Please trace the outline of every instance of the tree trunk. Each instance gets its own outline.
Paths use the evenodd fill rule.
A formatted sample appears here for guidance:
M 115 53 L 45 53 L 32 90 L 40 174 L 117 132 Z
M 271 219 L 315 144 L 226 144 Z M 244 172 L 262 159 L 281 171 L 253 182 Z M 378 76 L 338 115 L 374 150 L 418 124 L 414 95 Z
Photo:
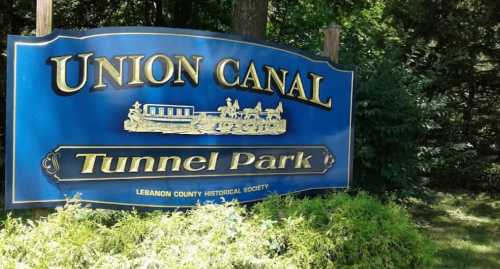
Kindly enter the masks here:
M 46 35 L 52 32 L 52 23 L 53 11 L 52 13 L 53 1 L 51 0 L 37 0 L 36 4 L 36 36 L 41 36 Z M 32 214 L 35 219 L 39 219 L 42 217 L 47 217 L 49 213 L 48 209 L 44 208 L 35 208 L 32 210 Z
M 186 28 L 190 28 L 193 15 L 193 1 L 191 0 L 176 0 L 178 1 L 174 1 L 172 11 L 173 15 L 172 22 L 172 26 L 175 27 Z
M 145 0 L 144 3 L 143 10 L 144 14 L 144 24 L 147 26 L 151 26 L 150 10 L 150 0 Z
M 267 14 L 268 8 L 268 0 L 233 0 L 232 23 L 232 32 L 241 35 L 263 40 L 265 39 L 266 35 Z
M 161 0 L 155 0 L 154 2 L 156 11 L 155 14 L 155 26 L 163 26 L 164 24 L 163 4 L 163 1 Z

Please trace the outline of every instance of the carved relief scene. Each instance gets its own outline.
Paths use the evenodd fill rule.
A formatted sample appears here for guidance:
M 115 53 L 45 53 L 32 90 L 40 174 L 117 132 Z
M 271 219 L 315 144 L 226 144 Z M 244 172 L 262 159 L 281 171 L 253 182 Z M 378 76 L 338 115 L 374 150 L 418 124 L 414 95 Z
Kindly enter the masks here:
M 128 117 L 124 122 L 124 130 L 131 132 L 157 132 L 166 134 L 211 135 L 279 135 L 286 132 L 286 120 L 282 118 L 283 106 L 281 102 L 274 108 L 262 108 L 261 102 L 257 102 L 255 107 L 241 109 L 238 100 L 227 97 L 225 106 L 219 106 L 216 111 L 196 112 L 194 106 L 162 104 L 142 104 L 136 101 L 129 110 Z

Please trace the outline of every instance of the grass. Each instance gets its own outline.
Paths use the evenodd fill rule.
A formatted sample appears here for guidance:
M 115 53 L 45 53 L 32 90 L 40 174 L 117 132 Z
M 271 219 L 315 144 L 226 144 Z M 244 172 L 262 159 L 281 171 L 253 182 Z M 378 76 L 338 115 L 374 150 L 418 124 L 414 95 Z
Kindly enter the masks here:
M 500 196 L 494 196 L 483 194 L 470 194 L 463 192 L 447 193 L 429 192 L 428 201 L 418 200 L 413 200 L 410 207 L 414 220 L 429 238 L 434 241 L 437 248 L 437 268 L 465 268 L 469 269 L 480 268 L 500 268 Z

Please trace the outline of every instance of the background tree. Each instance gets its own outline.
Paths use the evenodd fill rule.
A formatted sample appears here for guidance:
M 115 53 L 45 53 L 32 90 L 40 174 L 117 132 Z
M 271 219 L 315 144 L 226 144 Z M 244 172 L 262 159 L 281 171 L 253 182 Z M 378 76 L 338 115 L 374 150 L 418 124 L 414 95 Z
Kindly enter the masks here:
M 252 38 L 264 40 L 266 36 L 267 15 L 268 9 L 268 0 L 239 0 L 233 2 L 232 18 L 234 18 L 231 23 L 232 28 L 232 32 L 245 36 L 254 37 Z
M 156 26 L 190 28 L 205 30 L 226 32 L 230 30 L 231 16 L 231 0 L 223 0 L 198 1 L 190 0 L 110 0 L 96 1 L 88 0 L 54 0 L 54 28 L 78 29 L 107 26 Z
M 500 48 L 499 44 L 500 32 L 500 5 L 495 0 L 469 1 L 458 0 L 440 1 L 419 0 L 403 1 L 391 1 L 389 12 L 397 24 L 398 34 L 404 41 L 401 46 L 405 53 L 404 59 L 409 70 L 422 81 L 421 104 L 427 113 L 425 140 L 422 144 L 423 149 L 422 158 L 426 173 L 431 179 L 431 184 L 439 187 L 496 190 L 500 190 L 500 73 L 499 69 L 500 59 Z
M 340 63 L 349 63 L 348 68 L 356 68 L 357 72 L 355 129 L 354 185 L 379 193 L 398 190 L 400 194 L 405 194 L 414 187 L 418 185 L 417 170 L 418 137 L 422 130 L 422 116 L 417 105 L 418 81 L 410 74 L 401 61 L 401 41 L 391 19 L 385 15 L 386 7 L 384 1 L 339 1 L 313 0 L 309 1 L 293 0 L 271 0 L 268 30 L 268 39 L 319 53 L 322 47 L 322 35 L 319 29 L 326 27 L 329 23 L 334 22 L 342 26 Z
M 500 7 L 495 0 L 453 0 L 441 1 L 419 0 L 370 0 L 348 1 L 314 0 L 207 0 L 203 1 L 185 0 L 54 0 L 54 28 L 82 29 L 106 26 L 154 26 L 177 27 L 224 32 L 233 32 L 301 49 L 316 54 L 321 53 L 323 36 L 319 30 L 334 22 L 342 26 L 340 62 L 357 69 L 354 181 L 357 186 L 375 192 L 382 193 L 395 191 L 403 195 L 429 180 L 431 186 L 443 188 L 462 188 L 500 191 L 500 139 L 499 130 L 500 120 L 499 21 Z M 2 112 L 0 138 L 2 145 L 0 157 L 3 168 L 6 55 L 6 34 L 34 34 L 35 1 L 6 0 L 0 2 L 0 99 Z

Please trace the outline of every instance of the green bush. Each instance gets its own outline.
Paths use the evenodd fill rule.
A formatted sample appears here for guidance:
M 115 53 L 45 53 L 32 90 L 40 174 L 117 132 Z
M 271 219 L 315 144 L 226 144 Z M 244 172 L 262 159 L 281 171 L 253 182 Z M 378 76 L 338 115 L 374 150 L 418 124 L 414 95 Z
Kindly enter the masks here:
M 424 125 L 422 110 L 418 105 L 419 93 L 424 83 L 421 78 L 410 73 L 402 60 L 404 53 L 401 49 L 402 36 L 398 36 L 397 27 L 386 15 L 387 1 L 342 1 L 320 0 L 310 1 L 288 0 L 271 0 L 268 27 L 268 40 L 319 53 L 323 46 L 323 37 L 319 29 L 326 27 L 329 23 L 334 22 L 342 26 L 340 62 L 349 65 L 340 69 L 355 70 L 355 85 L 354 146 L 353 185 L 375 194 L 393 193 L 401 197 L 409 196 L 421 182 L 417 174 L 419 165 L 417 156 Z
M 273 242 L 280 239 L 278 230 L 268 221 L 261 221 L 247 216 L 244 208 L 230 204 L 222 206 L 214 205 L 201 206 L 192 211 L 171 213 L 157 212 L 142 214 L 134 212 L 117 212 L 84 208 L 78 204 L 70 203 L 45 219 L 37 222 L 29 221 L 24 223 L 18 218 L 7 217 L 0 234 L 0 268 L 294 268 L 292 257 L 275 255 Z
M 286 232 L 288 247 L 291 254 L 301 256 L 302 268 L 432 268 L 432 259 L 434 251 L 430 241 L 423 237 L 412 223 L 406 211 L 394 203 L 383 204 L 374 198 L 362 193 L 354 197 L 342 193 L 328 195 L 324 198 L 298 199 L 291 197 L 270 199 L 256 206 L 255 211 L 256 215 L 277 221 Z M 295 225 L 289 227 L 290 220 L 304 219 L 300 226 Z
M 418 153 L 418 138 L 421 133 L 422 119 L 416 100 L 416 96 L 410 92 L 409 85 L 413 85 L 414 81 L 403 69 L 394 65 L 391 60 L 387 60 L 384 62 L 375 64 L 370 71 L 361 71 L 359 76 L 364 76 L 356 93 L 355 130 L 354 181 L 355 185 L 371 192 L 380 194 L 388 191 L 400 196 L 408 196 L 414 187 L 419 185 L 417 151 Z
M 88 209 L 72 201 L 45 219 L 34 221 L 8 216 L 0 225 L 0 268 L 428 268 L 432 255 L 428 242 L 418 233 L 403 210 L 394 204 L 385 205 L 364 194 L 353 197 L 343 194 L 331 194 L 326 197 L 300 200 L 293 198 L 274 198 L 257 205 L 251 211 L 233 203 L 222 205 L 206 205 L 184 212 L 160 212 L 144 213 Z

